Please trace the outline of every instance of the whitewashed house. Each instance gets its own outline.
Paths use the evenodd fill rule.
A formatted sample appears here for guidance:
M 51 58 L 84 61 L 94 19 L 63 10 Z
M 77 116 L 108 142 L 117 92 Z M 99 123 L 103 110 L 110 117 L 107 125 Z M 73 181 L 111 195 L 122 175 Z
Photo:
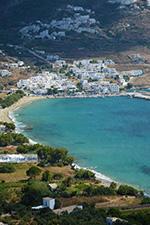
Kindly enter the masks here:
M 2 77 L 7 76 L 12 76 L 12 73 L 7 70 L 2 70 L 0 73 L 0 74 Z
M 39 206 L 32 207 L 32 209 L 41 209 L 47 207 L 48 207 L 53 210 L 54 210 L 55 204 L 55 199 L 49 197 L 45 197 L 44 199 L 43 197 L 43 205 L 39 205 Z
M 43 197 L 43 207 L 48 207 L 53 210 L 54 210 L 55 204 L 55 199 L 49 197 L 45 197 L 44 199 Z
M 107 225 L 114 225 L 112 224 L 118 220 L 121 222 L 128 222 L 119 218 L 113 217 L 107 217 L 106 220 Z

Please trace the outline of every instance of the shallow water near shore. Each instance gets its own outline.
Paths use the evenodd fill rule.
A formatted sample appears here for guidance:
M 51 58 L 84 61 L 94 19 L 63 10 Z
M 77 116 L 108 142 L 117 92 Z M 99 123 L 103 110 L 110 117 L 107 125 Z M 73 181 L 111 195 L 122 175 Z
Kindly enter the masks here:
M 150 102 L 142 99 L 130 99 L 126 97 L 112 97 L 108 98 L 100 98 L 50 99 L 34 102 L 19 109 L 14 112 L 17 121 L 18 127 L 27 137 L 35 141 L 55 147 L 60 147 L 64 146 L 68 149 L 70 154 L 75 156 L 76 160 L 75 161 L 79 166 L 86 167 L 90 167 L 94 170 L 103 174 L 111 179 L 119 182 L 129 184 L 141 189 L 150 190 Z

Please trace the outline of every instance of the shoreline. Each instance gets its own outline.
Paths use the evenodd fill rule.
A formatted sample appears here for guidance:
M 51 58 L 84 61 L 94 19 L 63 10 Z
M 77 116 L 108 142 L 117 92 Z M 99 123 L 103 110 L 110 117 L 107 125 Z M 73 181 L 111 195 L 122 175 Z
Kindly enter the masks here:
M 0 121 L 11 123 L 12 121 L 16 126 L 16 121 L 14 120 L 12 115 L 14 111 L 23 106 L 27 104 L 30 104 L 35 101 L 46 99 L 63 98 L 70 98 L 68 97 L 64 97 L 44 96 L 38 96 L 30 97 L 24 96 L 24 97 L 19 100 L 19 101 L 8 107 L 4 109 L 0 109 Z M 90 170 L 90 171 L 95 173 L 96 179 L 101 180 L 101 184 L 105 186 L 109 186 L 112 181 L 116 182 L 118 186 L 119 183 L 114 180 L 113 180 L 109 177 L 108 177 L 101 173 L 96 171 L 91 168 L 88 168 L 82 167 L 76 164 L 74 164 L 76 168 L 81 168 L 85 170 L 85 169 Z M 31 145 L 36 143 L 38 142 L 32 141 L 34 140 L 29 139 L 29 141 Z M 87 96 L 76 96 L 76 98 L 85 98 L 89 96 Z M 100 96 L 94 96 L 97 97 L 102 97 Z M 17 129 L 14 131 L 17 132 Z
M 23 98 L 19 99 L 19 101 L 8 107 L 3 109 L 0 109 L 0 121 L 6 122 L 10 123 L 13 122 L 13 121 L 9 114 L 11 113 L 9 112 L 12 112 L 16 110 L 22 106 L 24 106 L 24 105 L 32 103 L 34 101 L 46 99 L 46 97 L 44 96 L 38 96 L 30 97 L 24 96 Z
M 30 102 L 46 99 L 50 99 L 59 98 L 57 99 L 66 98 L 95 98 L 100 97 L 98 98 L 113 97 L 117 97 L 121 96 L 124 97 L 137 98 L 141 99 L 150 100 L 150 92 L 149 95 L 138 92 L 122 92 L 118 94 L 106 95 L 107 96 L 99 95 L 88 95 L 64 96 L 31 96 L 24 96 L 23 98 L 19 99 L 19 101 L 8 107 L 7 107 L 4 109 L 1 108 L 0 111 L 0 121 L 7 122 L 9 123 L 14 122 L 9 114 L 22 106 L 28 104 L 32 103 Z
M 45 99 L 64 98 L 87 98 L 98 97 L 102 98 L 102 96 L 77 96 L 73 97 L 69 96 L 48 96 L 31 96 L 33 97 L 24 96 L 24 97 L 20 99 L 20 100 L 9 107 L 8 107 L 4 109 L 0 109 L 0 121 L 11 123 L 12 122 L 14 123 L 13 117 L 11 116 L 11 112 L 13 115 L 13 111 L 14 111 L 23 106 L 27 104 L 31 104 L 32 102 Z M 92 170 L 95 168 L 89 168 L 91 167 L 85 168 L 80 166 L 76 164 L 74 164 L 76 168 L 88 169 L 89 170 L 95 173 L 96 177 L 96 179 L 100 180 L 102 185 L 107 186 L 109 186 L 111 182 L 114 182 L 118 184 L 116 185 L 120 185 L 121 183 L 117 181 L 116 180 L 106 176 L 106 175 L 100 173 L 95 170 Z M 127 93 L 127 92 L 125 93 L 121 93 L 118 95 L 104 96 L 107 97 L 115 97 L 120 96 L 131 97 L 130 95 L 131 93 Z M 33 141 L 34 140 L 29 140 L 31 145 L 37 143 Z M 137 98 L 137 96 L 133 96 L 134 93 L 132 93 L 132 94 L 133 99 L 134 97 Z M 142 96 L 138 97 L 141 98 L 141 97 Z M 15 132 L 17 132 L 16 130 Z M 127 185 L 129 185 L 128 183 Z

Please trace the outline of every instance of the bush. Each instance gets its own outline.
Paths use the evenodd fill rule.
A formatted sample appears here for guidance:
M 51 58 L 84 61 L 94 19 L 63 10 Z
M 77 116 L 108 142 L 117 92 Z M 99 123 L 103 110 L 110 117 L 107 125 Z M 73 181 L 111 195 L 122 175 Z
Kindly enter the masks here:
M 41 171 L 41 169 L 37 168 L 39 167 L 33 166 L 31 167 L 30 168 L 30 169 L 26 171 L 27 176 L 31 177 L 29 178 L 31 179 L 35 179 L 36 177 L 36 176 L 40 175 Z
M 117 192 L 118 192 L 119 195 L 129 195 L 133 196 L 137 195 L 138 191 L 132 187 L 127 185 L 120 185 L 120 186 Z
M 81 170 L 77 170 L 76 173 L 75 178 L 82 178 L 86 179 L 95 178 L 95 174 L 92 172 L 88 170 L 79 169 Z
M 0 173 L 12 173 L 16 171 L 13 165 L 9 164 L 4 165 L 0 166 Z
M 61 173 L 54 173 L 53 175 L 53 179 L 62 179 L 63 178 L 63 174 Z
M 150 204 L 150 198 L 148 197 L 146 197 L 142 199 L 141 204 Z
M 0 136 L 0 146 L 7 146 L 13 144 L 18 144 L 29 143 L 29 141 L 27 137 L 26 137 L 22 134 L 13 133 L 9 133 L 3 134 L 3 132 Z
M 9 96 L 4 100 L 3 101 L 1 104 L 3 108 L 9 107 L 10 106 L 16 102 L 21 98 L 25 95 L 24 94 L 23 91 L 19 90 L 17 91 L 13 94 Z
M 117 217 L 121 217 L 121 211 L 118 209 L 114 208 L 110 208 L 107 213 L 109 215 L 107 216 Z
M 65 198 L 69 198 L 70 196 L 68 192 L 65 191 L 60 194 L 61 196 L 61 197 Z
M 7 128 L 11 130 L 15 130 L 15 125 L 12 123 L 6 123 L 8 122 L 4 123 L 4 124 L 6 127 Z
M 46 181 L 47 182 L 51 180 L 52 178 L 52 173 L 51 175 L 50 171 L 47 170 L 43 172 L 45 173 L 42 174 L 42 181 Z
M 57 209 L 61 207 L 61 203 L 59 199 L 55 199 L 55 209 Z

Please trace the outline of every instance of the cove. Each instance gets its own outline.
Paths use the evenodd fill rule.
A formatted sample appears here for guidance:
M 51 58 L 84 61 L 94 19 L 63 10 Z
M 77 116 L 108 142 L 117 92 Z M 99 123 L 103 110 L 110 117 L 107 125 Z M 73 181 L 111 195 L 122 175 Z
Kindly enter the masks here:
M 113 180 L 131 185 L 141 189 L 150 190 L 150 102 L 142 99 L 130 99 L 126 97 L 111 97 L 109 98 L 90 98 L 46 99 L 41 101 L 33 102 L 32 104 L 26 105 L 14 112 L 18 129 L 29 138 L 37 142 L 55 147 L 66 147 L 69 151 L 70 154 L 75 156 L 75 162 L 82 167 L 96 167 L 96 171 L 105 175 Z

